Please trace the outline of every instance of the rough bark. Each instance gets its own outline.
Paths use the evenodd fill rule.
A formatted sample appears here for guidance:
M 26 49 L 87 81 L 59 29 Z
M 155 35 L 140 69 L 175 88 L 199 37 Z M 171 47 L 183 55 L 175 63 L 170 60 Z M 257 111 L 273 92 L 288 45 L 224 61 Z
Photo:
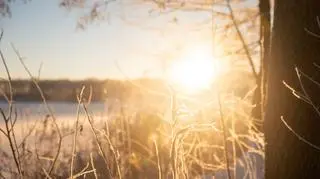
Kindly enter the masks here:
M 320 16 L 320 0 L 275 0 L 274 21 L 272 33 L 272 41 L 268 81 L 268 95 L 265 120 L 264 126 L 266 146 L 265 161 L 265 179 L 311 179 L 320 178 L 320 151 L 312 147 L 308 144 L 300 139 L 291 131 L 284 124 L 281 120 L 281 116 L 294 131 L 302 137 L 315 145 L 320 146 L 320 118 L 313 107 L 302 100 L 294 96 L 290 90 L 283 85 L 283 80 L 297 91 L 302 92 L 302 89 L 299 80 L 295 71 L 295 67 L 312 77 L 315 81 L 320 81 L 320 69 L 315 67 L 313 63 L 320 63 L 320 39 L 307 32 L 306 29 L 316 34 L 320 34 L 319 25 L 317 22 L 317 16 Z M 320 101 L 320 86 L 318 86 L 306 78 L 302 76 L 301 79 L 303 86 L 315 105 L 319 107 Z

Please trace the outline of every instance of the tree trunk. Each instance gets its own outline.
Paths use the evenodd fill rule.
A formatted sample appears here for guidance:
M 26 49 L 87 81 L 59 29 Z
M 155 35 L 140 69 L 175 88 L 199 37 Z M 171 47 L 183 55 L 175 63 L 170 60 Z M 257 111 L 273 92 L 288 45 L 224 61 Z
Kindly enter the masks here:
M 270 8 L 270 0 L 259 0 L 260 23 L 260 37 L 261 59 L 260 64 L 259 79 L 257 82 L 257 88 L 254 95 L 253 102 L 256 106 L 252 111 L 252 116 L 256 119 L 257 119 L 256 126 L 260 131 L 262 127 L 261 125 L 263 120 L 264 119 L 262 119 L 264 111 L 265 102 L 266 90 L 266 86 L 268 67 L 268 60 L 270 52 L 270 32 L 271 28 L 270 25 L 271 21 Z
M 315 80 L 320 82 L 320 68 L 315 67 L 314 63 L 320 64 L 320 38 L 316 37 L 307 31 L 320 35 L 320 26 L 317 22 L 317 16 L 320 16 L 320 0 L 275 0 L 274 22 L 272 36 L 271 57 L 269 63 L 268 90 L 268 95 L 264 127 L 266 144 L 265 163 L 265 179 L 311 179 L 320 178 L 320 150 L 316 149 L 306 142 L 300 139 L 297 134 L 301 136 L 306 140 L 317 146 L 320 146 L 320 118 L 313 107 L 302 100 L 293 95 L 292 91 L 285 87 L 283 81 L 292 87 L 298 92 L 303 92 L 296 72 L 295 67 L 312 77 Z M 315 106 L 320 105 L 320 87 L 302 75 L 301 80 L 302 84 Z M 287 124 L 294 132 L 290 131 L 281 119 L 281 115 Z

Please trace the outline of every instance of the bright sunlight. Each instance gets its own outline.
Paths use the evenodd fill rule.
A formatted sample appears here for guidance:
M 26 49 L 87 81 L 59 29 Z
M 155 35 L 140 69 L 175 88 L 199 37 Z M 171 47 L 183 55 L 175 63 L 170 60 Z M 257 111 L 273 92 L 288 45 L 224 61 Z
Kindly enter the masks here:
M 221 69 L 221 65 L 219 65 L 218 60 L 213 57 L 213 53 L 211 51 L 208 47 L 196 47 L 198 48 L 193 48 L 189 50 L 179 59 L 173 62 L 169 70 L 169 81 L 176 85 L 177 85 L 185 91 L 192 92 L 197 92 L 201 90 L 208 89 L 214 80 L 216 80 L 220 73 Z

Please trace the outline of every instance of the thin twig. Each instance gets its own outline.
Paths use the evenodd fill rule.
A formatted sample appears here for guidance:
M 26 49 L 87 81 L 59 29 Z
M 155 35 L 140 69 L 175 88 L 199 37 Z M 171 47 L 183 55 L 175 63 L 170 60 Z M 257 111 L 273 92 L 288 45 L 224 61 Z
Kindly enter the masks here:
M 99 179 L 98 178 L 96 170 L 93 159 L 92 153 L 90 153 L 90 158 L 91 166 L 94 171 L 94 173 L 95 179 Z
M 158 173 L 158 179 L 162 179 L 162 172 L 160 159 L 159 152 L 156 140 L 154 138 L 153 142 L 155 147 L 157 159 Z
M 310 103 L 316 112 L 317 112 L 318 116 L 320 116 L 320 112 L 317 106 L 316 106 L 307 92 L 302 81 L 300 71 L 296 66 L 295 68 L 299 82 L 299 83 L 304 95 L 305 95 L 310 102 Z
M 69 179 L 77 178 L 78 177 L 86 174 L 86 170 L 88 169 L 89 165 L 89 163 L 87 163 L 85 167 L 78 173 L 75 175 L 68 178 Z M 90 173 L 92 172 L 91 170 Z
M 73 177 L 74 160 L 76 149 L 76 144 L 78 132 L 79 119 L 80 115 L 80 109 L 82 101 L 83 95 L 83 94 L 85 87 L 83 86 L 81 91 L 79 95 L 79 97 L 77 97 L 78 101 L 77 110 L 77 114 L 75 126 L 75 130 L 74 135 L 72 149 L 71 159 L 70 168 L 70 178 L 72 179 Z
M 51 179 L 52 179 L 52 176 L 51 178 L 47 171 L 43 168 L 42 169 L 42 170 L 46 176 L 46 178 Z
M 228 151 L 227 138 L 227 131 L 223 113 L 222 109 L 221 96 L 219 90 L 218 91 L 218 100 L 219 108 L 220 118 L 220 122 L 222 127 L 223 133 L 224 150 L 225 155 L 226 165 L 227 169 L 228 179 L 231 179 L 231 174 L 230 170 L 228 153 L 229 149 Z
M 88 111 L 86 106 L 84 104 L 82 105 L 86 115 L 92 132 L 95 138 L 96 143 L 98 147 L 100 153 L 105 163 L 107 168 L 107 172 L 109 176 L 109 177 L 113 178 L 107 157 L 103 151 L 102 148 L 101 144 L 96 133 L 93 125 L 91 116 Z
M 95 169 L 91 169 L 93 170 L 85 171 L 74 176 L 74 178 L 77 178 L 83 175 L 84 175 L 95 172 Z
M 113 155 L 116 165 L 119 178 L 119 179 L 123 178 L 122 177 L 120 166 L 118 152 L 119 154 L 118 149 L 117 151 L 111 141 L 109 134 L 105 134 L 105 133 L 97 129 L 96 130 L 106 137 L 108 144 Z
M 1 107 L 0 110 L 0 112 L 5 123 L 5 131 L 1 129 L 1 132 L 3 132 L 7 138 L 13 157 L 15 163 L 18 170 L 19 175 L 22 176 L 20 165 L 16 151 L 17 149 L 15 147 L 14 142 L 12 138 L 9 124 L 9 120 L 4 113 L 4 112 Z
M 49 176 L 50 176 L 54 168 L 60 153 L 62 142 L 62 135 L 59 127 L 56 120 L 55 116 L 53 112 L 49 106 L 46 99 L 44 94 L 36 79 L 37 78 L 34 78 L 30 71 L 24 62 L 22 57 L 19 52 L 14 46 L 11 42 L 11 45 L 20 62 L 31 79 L 39 92 L 43 102 L 49 114 L 50 114 L 55 127 L 58 135 L 58 148 L 56 154 L 55 154 L 53 162 L 50 167 L 48 172 Z
M 300 140 L 311 147 L 317 150 L 318 151 L 320 151 L 320 147 L 315 145 L 316 144 L 313 144 L 309 141 L 300 135 L 291 128 L 284 119 L 283 116 L 281 116 L 281 120 L 288 129 Z
M 38 68 L 38 73 L 37 80 L 40 80 L 41 71 L 43 66 L 43 62 L 41 62 L 40 65 L 39 70 Z
M 21 173 L 20 176 L 21 174 L 21 178 L 23 178 L 22 167 L 21 165 L 20 154 L 16 139 L 14 128 L 14 126 L 17 120 L 17 111 L 15 110 L 14 114 L 14 118 L 12 122 L 12 114 L 11 112 L 11 116 L 9 118 L 10 123 L 10 127 L 9 132 L 11 132 L 14 146 L 16 150 L 17 156 L 18 161 Z M 10 110 L 12 111 L 12 109 Z
M 16 141 L 13 127 L 15 122 L 12 121 L 12 105 L 13 97 L 12 80 L 8 66 L 6 62 L 6 60 L 2 52 L 1 47 L 0 50 L 0 56 L 3 64 L 5 68 L 6 73 L 8 78 L 9 90 L 9 96 L 8 101 L 9 109 L 9 113 L 7 119 L 2 110 L 2 114 L 5 120 L 6 127 L 7 133 L 7 138 L 9 141 L 10 145 L 13 155 L 20 177 L 23 178 L 23 175 L 21 169 L 20 156 Z M 4 32 L 3 29 L 1 29 L 0 39 L 0 43 L 3 37 Z M 11 125 L 11 126 L 8 125 L 9 121 Z M 11 135 L 12 133 L 12 137 Z
M 258 82 L 259 78 L 258 72 L 257 74 L 253 61 L 253 60 L 248 47 L 242 34 L 236 21 L 234 13 L 231 5 L 230 0 L 226 0 L 227 2 L 227 7 L 230 13 L 230 16 L 237 33 L 239 37 L 245 51 L 245 53 L 249 62 L 250 66 L 256 81 Z
M 10 98 L 9 97 L 10 101 L 9 105 L 11 105 L 12 99 L 13 99 L 13 95 L 12 85 L 11 83 L 12 79 L 10 74 L 9 69 L 7 65 L 6 61 L 1 49 L 0 50 L 0 54 L 3 64 L 5 68 L 8 79 L 9 86 Z M 3 37 L 4 32 L 2 28 L 0 36 L 0 43 Z

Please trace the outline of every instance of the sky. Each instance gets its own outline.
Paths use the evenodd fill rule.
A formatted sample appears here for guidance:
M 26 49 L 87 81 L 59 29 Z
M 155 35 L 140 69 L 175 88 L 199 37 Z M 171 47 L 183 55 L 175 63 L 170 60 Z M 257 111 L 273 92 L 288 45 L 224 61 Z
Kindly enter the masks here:
M 88 26 L 87 30 L 80 30 L 76 28 L 77 19 L 84 13 L 77 11 L 68 11 L 58 6 L 60 0 L 33 0 L 27 4 L 17 2 L 12 5 L 12 18 L 0 18 L 0 27 L 4 29 L 4 36 L 1 42 L 0 46 L 6 58 L 12 78 L 28 78 L 27 74 L 20 63 L 11 47 L 10 43 L 13 43 L 23 57 L 25 57 L 24 61 L 33 74 L 36 76 L 42 63 L 41 74 L 41 79 L 73 79 L 96 78 L 100 79 L 113 78 L 133 78 L 140 77 L 144 75 L 160 75 L 162 63 L 164 59 L 174 59 L 180 47 L 187 44 L 202 43 L 209 33 L 208 28 L 198 29 L 203 23 L 205 27 L 209 14 L 200 12 L 194 13 L 175 14 L 156 16 L 147 14 L 152 5 L 123 5 L 115 3 L 106 9 L 106 14 L 109 14 L 109 21 L 105 20 L 97 22 Z M 7 78 L 2 63 L 0 66 L 0 77 Z M 178 17 L 179 26 L 173 22 L 174 17 Z M 126 19 L 120 18 L 125 15 Z

